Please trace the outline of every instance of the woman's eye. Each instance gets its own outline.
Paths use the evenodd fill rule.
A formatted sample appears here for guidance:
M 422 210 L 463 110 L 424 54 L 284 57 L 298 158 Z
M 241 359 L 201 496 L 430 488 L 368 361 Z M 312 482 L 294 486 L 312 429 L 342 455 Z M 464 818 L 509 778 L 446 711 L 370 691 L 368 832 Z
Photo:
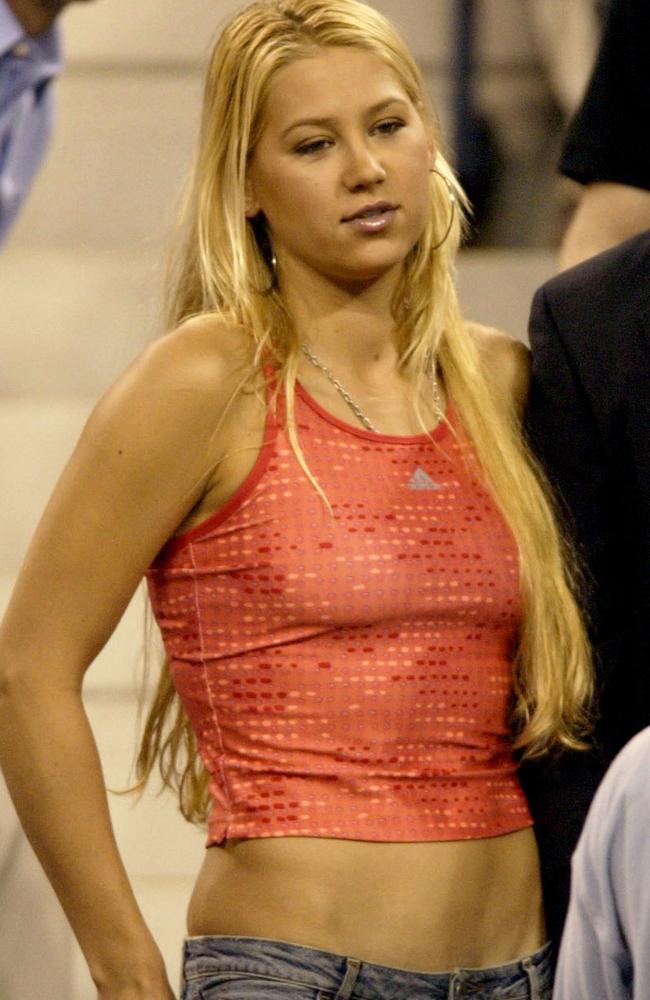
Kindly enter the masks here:
M 405 123 L 403 121 L 394 119 L 381 122 L 374 126 L 374 131 L 383 134 L 389 135 L 394 133 L 404 127 Z
M 321 152 L 330 145 L 330 140 L 322 139 L 315 139 L 307 142 L 297 147 L 296 152 L 301 155 L 306 155 Z

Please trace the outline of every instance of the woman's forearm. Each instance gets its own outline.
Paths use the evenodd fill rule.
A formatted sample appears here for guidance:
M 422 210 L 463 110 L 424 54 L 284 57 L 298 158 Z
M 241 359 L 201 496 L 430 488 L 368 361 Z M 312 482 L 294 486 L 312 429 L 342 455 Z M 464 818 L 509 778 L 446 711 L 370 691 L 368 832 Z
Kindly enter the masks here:
M 0 672 L 0 759 L 14 803 L 27 834 L 61 902 L 87 960 L 93 978 L 102 996 L 170 997 L 161 956 L 145 924 L 131 888 L 114 839 L 99 756 L 78 691 L 48 685 L 46 665 L 37 685 L 22 679 L 8 680 L 8 671 Z

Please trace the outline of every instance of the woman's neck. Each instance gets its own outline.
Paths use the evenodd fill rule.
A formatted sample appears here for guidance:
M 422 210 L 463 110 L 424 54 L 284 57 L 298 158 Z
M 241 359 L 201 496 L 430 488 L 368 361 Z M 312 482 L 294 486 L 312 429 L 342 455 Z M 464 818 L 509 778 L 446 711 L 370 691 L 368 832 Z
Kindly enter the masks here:
M 395 321 L 391 309 L 395 280 L 376 282 L 364 288 L 347 289 L 337 285 L 316 280 L 290 285 L 282 292 L 286 305 L 301 336 L 322 360 L 338 367 L 361 372 L 371 369 L 394 368 L 397 362 Z
M 349 372 L 363 380 L 396 370 L 398 358 L 393 322 L 387 323 L 375 315 L 346 310 L 323 317 L 314 318 L 299 327 L 304 340 L 320 360 L 339 373 Z

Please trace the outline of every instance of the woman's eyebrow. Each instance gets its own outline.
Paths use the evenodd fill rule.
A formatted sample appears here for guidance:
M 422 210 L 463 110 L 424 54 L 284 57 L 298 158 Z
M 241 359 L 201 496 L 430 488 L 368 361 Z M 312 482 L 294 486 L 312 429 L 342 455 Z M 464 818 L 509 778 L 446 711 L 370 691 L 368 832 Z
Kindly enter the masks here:
M 335 117 L 326 117 L 311 117 L 299 120 L 294 122 L 285 129 L 282 134 L 283 139 L 293 130 L 302 126 L 331 126 L 336 124 L 337 120 Z M 398 104 L 405 107 L 408 107 L 409 102 L 402 97 L 396 96 L 391 96 L 368 108 L 365 114 L 369 117 L 380 112 L 393 105 Z

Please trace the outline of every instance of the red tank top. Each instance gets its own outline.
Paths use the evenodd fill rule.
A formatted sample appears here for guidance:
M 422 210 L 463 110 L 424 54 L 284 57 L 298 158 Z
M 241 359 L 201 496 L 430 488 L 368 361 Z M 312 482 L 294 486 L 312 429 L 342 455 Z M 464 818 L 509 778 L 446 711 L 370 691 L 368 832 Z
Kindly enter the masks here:
M 518 779 L 507 721 L 520 610 L 518 556 L 511 534 L 480 480 L 474 454 L 453 414 L 431 434 L 404 437 L 377 434 L 346 424 L 325 411 L 298 385 L 295 416 L 305 460 L 331 503 L 331 515 L 300 467 L 279 419 L 269 412 L 264 445 L 250 475 L 220 511 L 165 546 L 148 573 L 149 590 L 177 688 L 208 771 L 212 798 L 208 845 L 236 837 L 317 836 L 375 841 L 457 840 L 498 835 L 523 828 L 532 822 Z

